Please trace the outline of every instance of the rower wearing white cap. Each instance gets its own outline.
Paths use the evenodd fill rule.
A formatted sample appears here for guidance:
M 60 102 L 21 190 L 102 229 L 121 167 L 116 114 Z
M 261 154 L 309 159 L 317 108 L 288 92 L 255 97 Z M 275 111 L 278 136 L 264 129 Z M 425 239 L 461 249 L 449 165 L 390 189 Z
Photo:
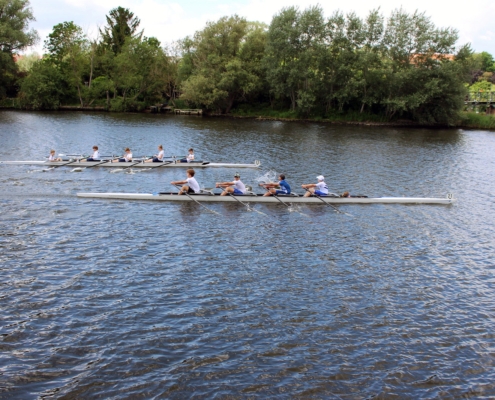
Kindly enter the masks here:
M 308 197 L 312 195 L 323 196 L 328 196 L 328 192 L 329 193 L 327 184 L 324 181 L 324 176 L 320 175 L 316 178 L 319 182 L 315 184 L 305 184 L 301 185 L 304 189 L 308 190 L 307 191 L 304 196 L 304 197 Z
M 246 193 L 246 189 L 245 185 L 241 182 L 239 173 L 235 173 L 233 182 L 217 182 L 215 186 L 217 188 L 224 188 L 224 191 L 220 195 L 225 196 L 229 194 L 238 195 L 243 195 Z

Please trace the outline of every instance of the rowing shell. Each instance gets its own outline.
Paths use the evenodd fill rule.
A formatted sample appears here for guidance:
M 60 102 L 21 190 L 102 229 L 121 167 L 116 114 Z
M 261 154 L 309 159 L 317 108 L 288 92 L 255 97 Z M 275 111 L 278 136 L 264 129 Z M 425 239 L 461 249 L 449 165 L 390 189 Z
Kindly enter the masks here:
M 396 197 L 347 197 L 343 198 L 337 197 L 305 197 L 294 194 L 290 195 L 280 195 L 276 198 L 272 196 L 265 196 L 253 193 L 236 197 L 244 202 L 267 203 L 276 203 L 280 204 L 280 200 L 285 203 L 308 204 L 324 204 L 324 202 L 335 204 L 374 204 L 378 203 L 389 204 L 451 204 L 456 201 L 450 194 L 445 198 Z M 238 202 L 235 198 L 207 192 L 207 193 L 184 195 L 179 195 L 176 193 L 158 193 L 154 194 L 146 193 L 77 193 L 77 197 L 92 198 L 132 200 L 171 201 L 192 202 L 192 199 L 202 202 Z
M 155 168 L 160 167 L 160 169 L 165 168 L 196 168 L 213 167 L 222 168 L 220 167 L 229 168 L 260 168 L 261 163 L 258 159 L 252 164 L 215 163 L 212 163 L 203 161 L 183 163 L 176 162 L 164 163 L 164 164 L 153 162 L 147 163 L 141 162 L 132 166 L 132 168 Z M 69 161 L 56 162 L 40 161 L 0 161 L 0 165 L 26 165 L 49 166 L 62 166 Z M 97 162 L 72 162 L 66 166 L 73 168 L 76 167 L 90 167 L 102 161 Z M 118 162 L 113 163 L 105 162 L 96 167 L 106 167 L 121 168 L 125 167 L 128 163 Z

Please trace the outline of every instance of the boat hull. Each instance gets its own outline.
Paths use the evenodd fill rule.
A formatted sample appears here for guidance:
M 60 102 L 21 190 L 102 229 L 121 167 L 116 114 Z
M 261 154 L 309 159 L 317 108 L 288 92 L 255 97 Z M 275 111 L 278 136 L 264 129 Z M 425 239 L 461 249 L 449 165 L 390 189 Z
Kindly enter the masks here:
M 326 202 L 332 204 L 451 204 L 456 201 L 452 197 L 440 198 L 398 197 L 353 197 L 349 198 L 331 197 L 325 197 L 321 199 L 317 197 L 289 196 L 267 197 L 258 194 L 246 195 L 233 197 L 231 196 L 224 196 L 210 194 L 180 195 L 173 193 L 157 193 L 153 194 L 149 193 L 77 193 L 77 197 L 89 198 L 132 200 L 167 201 L 193 202 L 195 200 L 201 202 L 221 202 L 238 203 L 236 198 L 244 203 L 263 203 L 280 204 L 280 202 L 288 204 L 318 204 L 322 205 Z
M 141 162 L 132 166 L 132 168 L 155 168 L 159 169 L 172 168 L 205 168 L 209 167 L 220 168 L 258 168 L 262 164 L 258 161 L 252 164 L 217 163 L 201 162 L 182 163 L 166 162 L 164 164 L 160 163 L 145 163 Z M 115 163 L 105 162 L 75 162 L 69 163 L 69 161 L 56 162 L 38 161 L 0 161 L 0 165 L 31 165 L 51 167 L 60 166 L 65 166 L 73 168 L 78 167 L 89 167 L 93 166 L 97 167 L 114 168 L 124 168 L 128 167 L 133 163 L 113 162 Z

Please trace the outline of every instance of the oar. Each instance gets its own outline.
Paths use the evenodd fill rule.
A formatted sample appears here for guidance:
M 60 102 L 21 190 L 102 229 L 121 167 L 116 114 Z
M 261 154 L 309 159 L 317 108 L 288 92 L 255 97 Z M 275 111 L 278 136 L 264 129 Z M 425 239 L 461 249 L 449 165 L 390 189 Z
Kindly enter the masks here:
M 68 165 L 73 163 L 78 162 L 81 160 L 79 159 L 74 159 L 76 160 L 72 160 L 68 162 L 64 163 L 60 165 L 56 165 L 49 168 L 50 169 L 58 168 L 59 167 Z
M 227 195 L 233 198 L 247 208 L 248 210 L 252 210 L 262 215 L 266 216 L 268 215 L 264 213 L 253 208 L 252 208 L 247 204 L 238 199 L 236 196 L 228 192 L 227 191 Z M 224 191 L 226 189 L 225 187 Z
M 286 202 L 284 202 L 279 198 L 278 197 L 276 194 L 272 194 L 271 198 L 272 197 L 275 197 L 279 202 L 283 204 L 289 208 L 290 208 L 290 205 L 285 203 Z M 268 193 L 269 189 L 264 186 L 264 185 L 260 183 L 259 186 L 263 187 Z
M 281 200 L 276 194 L 272 194 L 271 198 L 272 197 L 275 197 L 278 201 L 286 206 L 290 209 L 291 207 L 292 206 L 288 204 Z M 294 211 L 306 217 L 308 217 L 308 215 L 303 213 L 304 212 L 298 211 L 298 210 L 294 208 Z M 260 183 L 259 185 L 263 187 L 268 191 L 268 188 L 264 187 L 263 184 Z
M 135 162 L 128 166 L 122 169 L 123 170 L 125 170 L 134 166 L 141 163 L 142 161 L 143 163 L 147 160 L 145 159 L 146 160 L 141 160 L 137 162 Z
M 195 199 L 190 196 L 187 192 L 184 192 L 184 194 L 190 198 L 192 200 L 198 204 L 203 207 L 210 212 L 215 214 L 217 215 L 221 215 L 215 211 L 210 209 Z M 172 185 L 174 186 L 178 189 L 180 190 L 178 185 Z
M 158 168 L 163 167 L 172 163 L 174 162 L 172 161 L 163 161 L 160 165 L 156 166 L 150 167 L 150 169 L 154 169 Z
M 112 160 L 104 160 L 102 161 L 97 163 L 93 165 L 86 167 L 82 167 L 81 171 L 83 170 L 92 168 L 102 164 L 107 163 Z
M 331 207 L 337 212 L 348 216 L 352 217 L 352 215 L 341 211 L 338 208 L 331 204 L 327 202 L 320 196 L 315 193 L 312 193 L 312 195 L 316 197 L 322 201 L 322 202 Z M 305 188 L 306 191 L 309 192 L 309 190 Z

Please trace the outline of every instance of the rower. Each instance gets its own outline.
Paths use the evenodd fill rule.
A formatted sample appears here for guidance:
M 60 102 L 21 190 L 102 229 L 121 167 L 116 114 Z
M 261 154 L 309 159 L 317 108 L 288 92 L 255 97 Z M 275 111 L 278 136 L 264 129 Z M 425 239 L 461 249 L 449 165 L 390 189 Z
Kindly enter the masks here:
M 163 162 L 164 160 L 164 153 L 163 146 L 159 144 L 158 149 L 159 151 L 157 155 L 154 155 L 152 159 L 144 161 L 147 162 Z
M 132 153 L 129 147 L 125 148 L 125 154 L 120 158 L 111 161 L 114 162 L 132 162 Z
M 300 186 L 308 191 L 304 194 L 304 197 L 308 197 L 312 195 L 321 196 L 328 196 L 328 187 L 326 183 L 324 181 L 324 176 L 320 175 L 318 176 L 317 177 L 318 183 L 314 184 L 304 184 Z
M 188 169 L 186 172 L 187 176 L 187 180 L 176 181 L 172 181 L 171 184 L 174 185 L 183 185 L 178 194 L 181 195 L 185 193 L 191 194 L 200 192 L 200 187 L 198 183 L 194 177 L 195 173 L 196 172 L 192 169 Z
M 94 145 L 96 146 L 93 146 L 93 152 L 92 156 L 91 156 L 86 159 L 81 160 L 82 162 L 91 161 L 100 161 L 100 157 L 98 149 L 98 146 Z
M 194 152 L 193 148 L 190 148 L 188 151 L 189 154 L 188 154 L 186 158 L 178 160 L 182 163 L 190 162 L 194 161 Z
M 267 191 L 264 195 L 264 196 L 268 196 L 284 194 L 287 195 L 291 193 L 291 189 L 289 184 L 285 181 L 285 175 L 280 173 L 279 178 L 279 182 L 277 183 L 259 183 L 261 184 L 258 184 L 268 190 Z
M 55 151 L 53 148 L 51 151 L 50 149 L 50 154 L 48 158 L 48 161 L 51 162 L 57 162 L 62 161 L 62 159 L 55 156 Z
M 238 195 L 244 195 L 246 192 L 246 188 L 242 181 L 240 179 L 240 175 L 239 173 L 235 173 L 234 177 L 234 181 L 230 182 L 217 182 L 215 186 L 217 188 L 224 188 L 224 190 L 221 194 L 221 196 L 225 196 L 229 194 Z

